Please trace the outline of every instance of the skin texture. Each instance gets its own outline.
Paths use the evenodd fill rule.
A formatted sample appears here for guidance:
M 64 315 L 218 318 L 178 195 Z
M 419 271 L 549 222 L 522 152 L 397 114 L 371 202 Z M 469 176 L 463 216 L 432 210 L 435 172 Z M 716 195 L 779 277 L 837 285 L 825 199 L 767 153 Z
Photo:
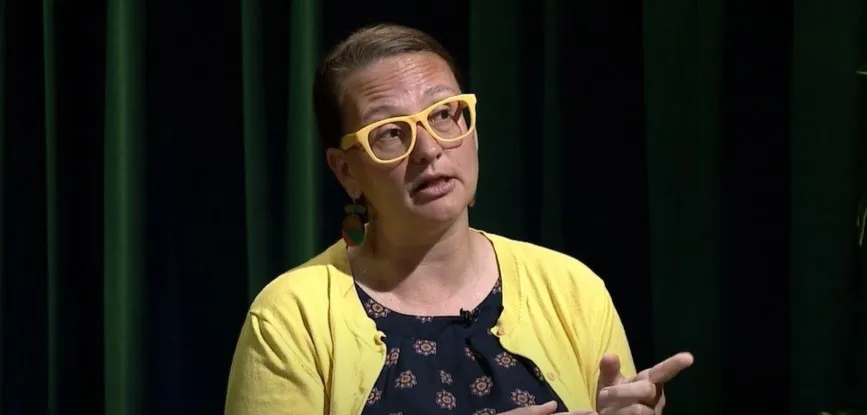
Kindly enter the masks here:
M 327 153 L 328 164 L 351 199 L 365 195 L 372 217 L 362 246 L 348 251 L 357 282 L 376 300 L 398 312 L 421 315 L 455 315 L 459 309 L 475 307 L 495 283 L 498 273 L 495 255 L 488 241 L 469 229 L 467 210 L 476 190 L 478 175 L 478 136 L 472 135 L 444 149 L 419 123 L 415 147 L 408 157 L 396 163 L 380 164 L 374 161 L 358 146 L 348 150 L 330 149 Z M 418 113 L 438 101 L 461 93 L 457 80 L 446 62 L 433 53 L 412 53 L 382 59 L 352 73 L 344 80 L 341 107 L 346 133 L 355 131 L 373 122 L 391 117 Z M 455 185 L 451 192 L 435 201 L 417 198 L 414 191 L 423 176 L 442 174 L 453 177 Z
M 443 149 L 423 128 L 419 128 L 416 146 L 409 158 L 394 164 L 382 165 L 371 160 L 362 149 L 356 148 L 344 153 L 336 148 L 328 151 L 328 163 L 351 198 L 363 194 L 376 211 L 382 225 L 390 228 L 420 225 L 437 230 L 464 212 L 475 191 L 478 174 L 478 161 L 477 152 L 472 140 L 465 140 L 456 148 Z M 352 74 L 345 80 L 342 110 L 347 131 L 354 131 L 375 121 L 394 116 L 417 113 L 437 101 L 461 93 L 457 81 L 446 63 L 434 54 L 420 53 L 386 58 Z M 451 195 L 433 202 L 420 204 L 413 200 L 410 190 L 421 175 L 426 173 L 442 173 L 456 176 L 459 186 Z
M 535 405 L 516 409 L 500 414 L 503 415 L 595 415 L 596 413 L 592 411 L 583 411 L 561 412 L 555 413 L 553 412 L 557 407 L 556 401 L 552 401 L 541 405 Z
M 600 415 L 662 415 L 666 402 L 663 390 L 663 385 L 675 377 L 682 371 L 690 367 L 694 361 L 694 357 L 689 353 L 678 353 L 659 363 L 652 368 L 641 371 L 632 379 L 625 378 L 620 371 L 620 359 L 615 355 L 605 355 L 600 363 L 600 375 L 598 383 L 597 405 Z

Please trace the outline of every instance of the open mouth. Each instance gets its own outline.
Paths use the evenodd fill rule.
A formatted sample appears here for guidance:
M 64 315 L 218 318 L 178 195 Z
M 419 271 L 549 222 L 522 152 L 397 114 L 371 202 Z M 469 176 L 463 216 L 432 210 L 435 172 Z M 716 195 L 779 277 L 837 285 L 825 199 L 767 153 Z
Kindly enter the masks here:
M 448 176 L 437 176 L 425 180 L 415 186 L 413 190 L 415 192 L 423 190 L 432 187 L 439 186 L 446 183 L 453 179 Z
M 412 192 L 414 197 L 425 199 L 434 199 L 442 196 L 453 190 L 455 183 L 455 178 L 448 176 L 437 176 L 424 180 L 415 186 Z

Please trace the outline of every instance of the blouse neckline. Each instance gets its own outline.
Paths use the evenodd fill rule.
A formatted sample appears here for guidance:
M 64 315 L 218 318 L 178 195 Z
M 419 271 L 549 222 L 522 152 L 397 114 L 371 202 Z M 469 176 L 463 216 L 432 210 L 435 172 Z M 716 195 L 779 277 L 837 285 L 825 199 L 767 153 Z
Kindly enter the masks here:
M 330 278 L 329 297 L 331 301 L 340 305 L 333 308 L 336 319 L 342 320 L 359 340 L 372 347 L 384 349 L 383 333 L 377 329 L 375 322 L 367 316 L 365 308 L 357 294 L 346 250 L 346 244 L 342 240 L 329 247 L 327 254 L 333 267 Z M 489 240 L 493 247 L 498 264 L 502 287 L 502 298 L 503 310 L 497 322 L 489 331 L 496 336 L 507 336 L 518 326 L 526 300 L 523 294 L 516 257 L 502 237 L 471 228 L 471 231 L 477 232 Z

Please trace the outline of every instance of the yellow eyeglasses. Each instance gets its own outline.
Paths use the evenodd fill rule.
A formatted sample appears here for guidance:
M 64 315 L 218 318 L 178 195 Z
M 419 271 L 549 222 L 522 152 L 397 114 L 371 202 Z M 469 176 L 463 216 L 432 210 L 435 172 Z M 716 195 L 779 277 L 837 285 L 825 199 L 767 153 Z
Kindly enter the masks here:
M 475 116 L 476 96 L 472 94 L 462 94 L 442 100 L 416 114 L 389 118 L 374 122 L 353 133 L 349 134 L 341 138 L 341 149 L 347 150 L 359 143 L 371 159 L 379 163 L 393 163 L 406 158 L 413 150 L 417 140 L 417 127 L 419 123 L 444 148 L 456 147 L 463 139 L 472 134 L 475 128 Z

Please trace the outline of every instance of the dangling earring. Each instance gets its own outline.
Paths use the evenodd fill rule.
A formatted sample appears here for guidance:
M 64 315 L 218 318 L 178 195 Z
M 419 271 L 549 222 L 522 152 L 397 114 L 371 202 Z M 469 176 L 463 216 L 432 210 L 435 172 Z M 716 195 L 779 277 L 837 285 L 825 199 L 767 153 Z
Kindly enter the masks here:
M 471 200 L 468 205 L 470 207 L 474 207 L 474 206 L 476 202 L 475 198 L 471 199 Z
M 355 247 L 361 245 L 364 239 L 365 233 L 365 227 L 367 212 L 366 207 L 362 204 L 357 203 L 356 199 L 353 197 L 353 203 L 345 206 L 345 216 L 342 223 L 342 227 L 341 231 L 343 239 L 348 246 Z

